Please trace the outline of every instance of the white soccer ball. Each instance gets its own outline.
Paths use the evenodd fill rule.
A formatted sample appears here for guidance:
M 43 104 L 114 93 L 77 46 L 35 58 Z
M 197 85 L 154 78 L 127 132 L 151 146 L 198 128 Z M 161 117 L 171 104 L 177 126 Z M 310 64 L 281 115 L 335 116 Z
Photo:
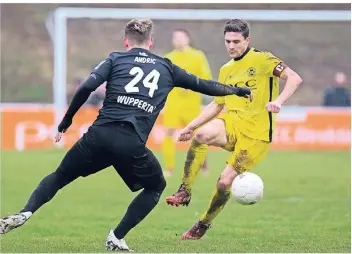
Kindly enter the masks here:
M 235 201 L 241 204 L 246 205 L 251 205 L 257 203 L 262 199 L 263 195 L 264 188 L 264 184 L 261 178 L 257 175 L 253 173 L 249 172 L 244 172 L 236 177 L 233 182 L 231 192 L 232 190 L 232 195 Z

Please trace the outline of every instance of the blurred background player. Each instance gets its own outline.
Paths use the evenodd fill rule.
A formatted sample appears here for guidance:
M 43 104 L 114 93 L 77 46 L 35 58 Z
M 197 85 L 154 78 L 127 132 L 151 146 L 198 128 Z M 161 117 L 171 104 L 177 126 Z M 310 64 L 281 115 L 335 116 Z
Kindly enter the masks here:
M 162 145 L 162 151 L 165 169 L 165 176 L 173 175 L 175 167 L 176 145 L 173 139 L 176 129 L 185 126 L 201 112 L 202 102 L 202 95 L 189 90 L 179 88 L 175 88 L 170 94 L 165 105 L 163 119 L 163 125 L 166 129 L 166 135 Z M 177 29 L 173 31 L 172 38 L 172 42 L 174 50 L 164 56 L 172 61 L 172 63 L 189 72 L 203 79 L 212 79 L 211 71 L 205 54 L 201 51 L 191 46 L 189 31 L 183 29 Z M 207 171 L 207 166 L 205 161 L 202 168 L 204 172 Z
M 323 105 L 323 106 L 330 107 L 350 107 L 351 105 L 351 92 L 348 85 L 347 80 L 345 73 L 341 72 L 336 72 L 334 76 L 334 84 L 330 87 L 329 87 L 324 90 Z
M 272 136 L 275 125 L 276 114 L 280 111 L 281 107 L 295 92 L 302 81 L 299 75 L 288 67 L 278 58 L 269 52 L 263 52 L 249 46 L 252 40 L 249 34 L 249 25 L 243 20 L 236 19 L 228 21 L 225 25 L 224 32 L 225 46 L 229 55 L 232 59 L 220 68 L 219 81 L 234 87 L 249 87 L 253 93 L 253 101 L 245 100 L 231 96 L 224 98 L 218 97 L 203 110 L 200 115 L 185 127 L 180 133 L 179 140 L 184 141 L 190 140 L 195 134 L 188 152 L 184 168 L 182 183 L 178 191 L 173 195 L 165 199 L 167 203 L 175 206 L 188 205 L 191 199 L 191 187 L 204 160 L 208 145 L 219 147 L 231 152 L 224 169 L 219 178 L 208 208 L 192 228 L 182 234 L 182 239 L 196 240 L 201 238 L 210 227 L 213 220 L 223 209 L 231 195 L 231 185 L 236 176 L 255 167 L 261 161 L 265 158 L 272 140 Z M 286 80 L 286 85 L 279 96 L 279 78 Z M 226 112 L 217 118 L 214 118 L 226 107 Z

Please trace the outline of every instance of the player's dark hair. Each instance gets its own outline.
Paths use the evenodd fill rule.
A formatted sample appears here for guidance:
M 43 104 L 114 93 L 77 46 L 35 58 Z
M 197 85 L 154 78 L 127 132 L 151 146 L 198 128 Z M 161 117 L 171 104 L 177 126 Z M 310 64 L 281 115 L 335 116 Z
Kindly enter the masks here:
M 227 21 L 224 27 L 224 34 L 226 34 L 226 32 L 239 32 L 244 36 L 242 37 L 246 38 L 249 36 L 249 32 L 250 30 L 249 25 L 246 21 L 239 19 L 232 19 L 228 21 Z
M 139 44 L 141 44 L 147 41 L 148 40 L 150 40 L 153 32 L 153 22 L 149 19 L 133 19 L 125 25 L 125 36 L 129 39 L 134 41 Z

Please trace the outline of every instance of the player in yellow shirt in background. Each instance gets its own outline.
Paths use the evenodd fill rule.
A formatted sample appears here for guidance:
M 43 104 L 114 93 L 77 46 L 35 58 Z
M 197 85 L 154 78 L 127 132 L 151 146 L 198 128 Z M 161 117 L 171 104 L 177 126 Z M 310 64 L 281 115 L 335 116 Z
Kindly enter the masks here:
M 282 105 L 291 97 L 302 82 L 301 77 L 287 66 L 278 58 L 269 52 L 263 52 L 249 46 L 251 41 L 248 24 L 244 20 L 235 19 L 227 22 L 224 28 L 225 45 L 229 55 L 232 59 L 220 69 L 219 81 L 232 86 L 251 88 L 253 97 L 252 101 L 234 96 L 229 96 L 225 98 L 216 98 L 200 114 L 180 132 L 179 141 L 186 141 L 192 139 L 193 131 L 197 129 L 188 152 L 184 168 L 182 183 L 178 191 L 173 195 L 166 198 L 167 203 L 176 206 L 189 204 L 191 197 L 191 188 L 199 169 L 203 162 L 208 145 L 220 147 L 231 152 L 226 165 L 217 182 L 216 188 L 211 199 L 208 210 L 204 213 L 192 228 L 182 234 L 182 239 L 200 239 L 210 227 L 213 220 L 221 211 L 231 196 L 231 185 L 236 176 L 255 167 L 267 154 L 275 126 L 276 113 L 280 111 Z M 279 96 L 279 78 L 286 80 L 286 85 Z M 226 105 L 226 112 L 215 118 L 222 110 Z
M 170 93 L 165 105 L 163 119 L 163 125 L 166 129 L 166 136 L 162 145 L 162 151 L 165 167 L 166 169 L 165 176 L 173 175 L 175 166 L 176 145 L 172 138 L 176 129 L 186 126 L 189 123 L 201 112 L 202 100 L 201 95 L 192 91 L 179 88 L 174 88 L 171 93 Z M 172 43 L 175 49 L 166 55 L 165 57 L 171 60 L 172 63 L 203 79 L 212 79 L 210 68 L 205 54 L 201 51 L 190 46 L 190 36 L 187 30 L 182 29 L 178 29 L 173 32 Z M 203 169 L 205 172 L 206 166 L 204 162 Z

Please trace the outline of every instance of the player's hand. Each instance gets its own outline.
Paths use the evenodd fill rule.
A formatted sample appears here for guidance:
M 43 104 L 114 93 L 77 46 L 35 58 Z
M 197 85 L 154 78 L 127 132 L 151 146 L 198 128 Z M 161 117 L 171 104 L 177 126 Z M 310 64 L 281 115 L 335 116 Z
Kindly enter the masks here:
M 71 126 L 72 122 L 72 118 L 67 116 L 64 116 L 64 117 L 61 122 L 58 126 L 58 132 L 62 132 L 65 133 L 67 129 Z
M 251 101 L 253 100 L 253 96 L 250 89 L 246 87 L 237 87 L 238 91 L 237 91 L 236 95 L 240 97 L 244 97 L 249 99 Z
M 56 136 L 55 137 L 55 141 L 56 143 L 60 141 L 64 133 L 62 132 L 57 132 Z
M 185 142 L 191 139 L 193 134 L 193 132 L 194 130 L 187 126 L 184 128 L 183 128 L 179 134 L 178 139 L 178 141 Z
M 283 106 L 279 103 L 275 101 L 271 102 L 269 102 L 266 106 L 267 111 L 270 112 L 275 113 L 279 113 L 281 109 L 281 106 Z
M 65 116 L 61 122 L 58 126 L 58 131 L 55 137 L 55 142 L 59 142 L 61 139 L 63 135 L 71 125 L 72 123 L 72 118 L 70 117 Z

